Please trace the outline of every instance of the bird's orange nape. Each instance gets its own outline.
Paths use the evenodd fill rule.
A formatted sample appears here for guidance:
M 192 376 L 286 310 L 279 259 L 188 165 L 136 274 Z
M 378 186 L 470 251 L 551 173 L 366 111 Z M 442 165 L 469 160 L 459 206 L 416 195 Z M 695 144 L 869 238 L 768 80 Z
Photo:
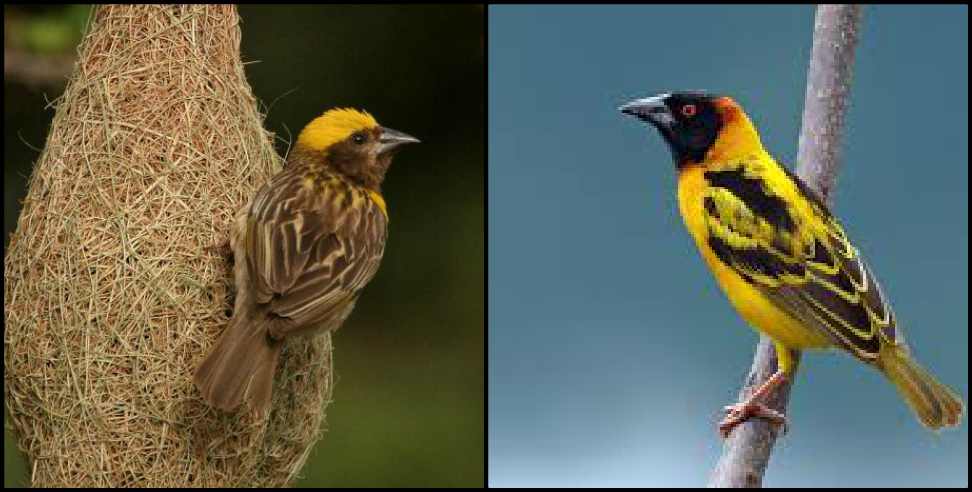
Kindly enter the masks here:
M 727 408 L 729 414 L 719 427 L 724 435 L 750 417 L 762 417 L 783 423 L 783 416 L 770 411 L 759 401 L 793 373 L 795 366 L 791 351 L 815 348 L 838 347 L 879 371 L 892 382 L 923 424 L 933 429 L 958 425 L 965 408 L 961 398 L 913 359 L 887 299 L 872 271 L 846 236 L 843 227 L 809 186 L 775 160 L 763 147 L 756 129 L 742 108 L 733 99 L 695 91 L 682 91 L 639 99 L 622 106 L 620 110 L 658 128 L 672 151 L 679 173 L 678 186 L 679 208 L 688 229 L 712 273 L 734 308 L 751 326 L 772 339 L 776 347 L 778 372 L 751 397 Z
M 754 155 L 764 151 L 757 131 L 747 115 L 737 103 L 730 97 L 721 97 L 714 100 L 713 104 L 721 119 L 722 128 L 718 137 L 706 155 L 705 162 L 717 162 L 737 156 Z

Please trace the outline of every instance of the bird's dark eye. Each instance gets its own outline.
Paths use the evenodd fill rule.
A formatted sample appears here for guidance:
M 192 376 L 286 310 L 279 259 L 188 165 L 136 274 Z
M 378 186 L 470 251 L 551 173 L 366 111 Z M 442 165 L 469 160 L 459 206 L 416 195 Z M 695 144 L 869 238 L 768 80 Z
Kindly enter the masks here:
M 352 141 L 356 144 L 363 144 L 365 143 L 367 139 L 365 135 L 364 134 L 359 132 L 352 135 Z
M 697 106 L 694 104 L 687 104 L 682 106 L 680 111 L 683 116 L 688 117 L 694 117 L 697 113 Z

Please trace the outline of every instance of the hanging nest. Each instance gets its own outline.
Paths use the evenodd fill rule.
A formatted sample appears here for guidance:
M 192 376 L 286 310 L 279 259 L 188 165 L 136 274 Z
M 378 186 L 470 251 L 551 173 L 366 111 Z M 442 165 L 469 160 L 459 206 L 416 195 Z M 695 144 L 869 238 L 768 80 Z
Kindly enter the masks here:
M 215 248 L 226 241 L 232 216 L 281 165 L 244 74 L 239 51 L 241 33 L 236 9 L 228 6 L 108 6 L 95 9 L 74 72 L 56 108 L 48 140 L 31 177 L 28 193 L 5 259 L 4 389 L 9 419 L 30 462 L 32 486 L 89 487 L 284 486 L 296 476 L 321 431 L 331 387 L 331 343 L 327 335 L 287 343 L 276 379 L 272 412 L 267 420 L 242 412 L 224 415 L 206 406 L 192 384 L 191 374 L 227 325 L 231 312 L 232 282 L 230 264 Z

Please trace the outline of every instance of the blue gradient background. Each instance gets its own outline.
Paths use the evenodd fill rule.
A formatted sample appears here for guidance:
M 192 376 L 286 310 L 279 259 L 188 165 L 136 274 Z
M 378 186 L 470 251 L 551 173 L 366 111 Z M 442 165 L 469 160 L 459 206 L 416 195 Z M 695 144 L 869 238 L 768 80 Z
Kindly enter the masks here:
M 733 95 L 745 106 L 773 154 L 791 164 L 796 152 L 813 21 L 812 6 L 658 6 L 490 6 L 489 11 L 488 319 L 489 327 L 489 482 L 491 486 L 694 486 L 704 484 L 722 448 L 714 427 L 721 407 L 734 400 L 758 338 L 731 309 L 700 260 L 676 212 L 673 165 L 660 136 L 614 109 L 627 100 L 677 88 L 702 88 Z M 834 209 L 883 281 L 918 359 L 968 400 L 968 7 L 866 7 Z M 791 432 L 777 444 L 764 484 L 770 486 L 968 486 L 968 420 L 957 430 L 934 434 L 921 427 L 890 385 L 876 372 L 843 354 L 812 353 L 804 357 L 790 406 Z

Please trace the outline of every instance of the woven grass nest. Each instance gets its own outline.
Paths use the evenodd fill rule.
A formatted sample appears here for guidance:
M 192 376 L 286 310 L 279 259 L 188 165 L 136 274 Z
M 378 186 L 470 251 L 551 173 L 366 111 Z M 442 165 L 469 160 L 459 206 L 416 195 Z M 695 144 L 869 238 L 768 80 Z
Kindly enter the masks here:
M 23 209 L 5 259 L 4 391 L 9 420 L 30 463 L 32 485 L 70 487 L 283 486 L 294 480 L 321 431 L 331 387 L 331 347 L 328 335 L 289 342 L 280 361 L 269 420 L 242 413 L 222 414 L 203 404 L 190 379 L 194 369 L 226 327 L 232 304 L 230 264 L 213 248 L 227 239 L 231 215 L 282 165 L 245 78 L 239 51 L 241 33 L 237 13 L 231 6 L 113 6 L 95 8 L 73 75 L 59 100 L 46 145 L 33 171 Z

